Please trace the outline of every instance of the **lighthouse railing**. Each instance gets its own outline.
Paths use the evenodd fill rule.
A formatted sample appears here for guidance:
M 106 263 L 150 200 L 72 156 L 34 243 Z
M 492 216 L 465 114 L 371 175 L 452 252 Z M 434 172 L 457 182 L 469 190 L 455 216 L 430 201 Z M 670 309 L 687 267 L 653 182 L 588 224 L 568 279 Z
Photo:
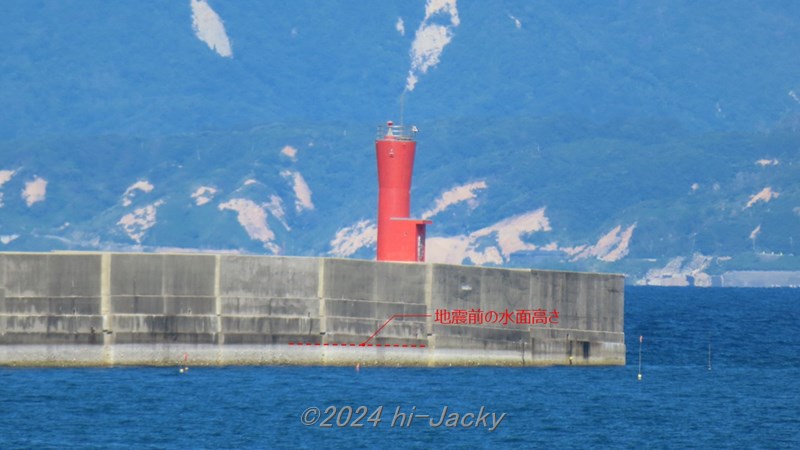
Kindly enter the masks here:
M 376 139 L 379 140 L 391 139 L 400 140 L 406 140 L 408 141 L 413 140 L 417 132 L 416 126 L 411 126 L 387 124 L 384 124 L 377 127 L 377 132 Z

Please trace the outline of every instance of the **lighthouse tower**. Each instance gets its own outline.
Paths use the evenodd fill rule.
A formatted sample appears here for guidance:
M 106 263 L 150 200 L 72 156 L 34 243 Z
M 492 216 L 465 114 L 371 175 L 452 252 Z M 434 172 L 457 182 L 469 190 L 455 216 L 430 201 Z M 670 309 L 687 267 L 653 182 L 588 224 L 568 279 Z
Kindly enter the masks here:
M 379 186 L 377 246 L 377 261 L 411 261 L 421 262 L 425 260 L 425 227 L 432 221 L 410 218 L 410 189 L 416 145 L 415 139 L 416 127 L 407 128 L 395 125 L 390 121 L 384 126 L 379 126 L 376 141 L 376 152 Z

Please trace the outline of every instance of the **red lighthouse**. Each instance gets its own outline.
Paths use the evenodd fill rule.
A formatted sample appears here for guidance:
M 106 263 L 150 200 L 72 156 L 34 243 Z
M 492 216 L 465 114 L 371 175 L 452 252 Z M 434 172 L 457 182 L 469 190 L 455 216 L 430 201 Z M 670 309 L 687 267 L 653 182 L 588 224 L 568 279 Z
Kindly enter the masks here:
M 379 126 L 376 141 L 376 151 L 379 186 L 377 246 L 377 261 L 416 261 L 421 262 L 425 260 L 425 228 L 431 221 L 410 218 L 410 190 L 416 144 L 414 138 L 416 127 L 407 128 L 395 125 L 390 121 L 384 126 Z

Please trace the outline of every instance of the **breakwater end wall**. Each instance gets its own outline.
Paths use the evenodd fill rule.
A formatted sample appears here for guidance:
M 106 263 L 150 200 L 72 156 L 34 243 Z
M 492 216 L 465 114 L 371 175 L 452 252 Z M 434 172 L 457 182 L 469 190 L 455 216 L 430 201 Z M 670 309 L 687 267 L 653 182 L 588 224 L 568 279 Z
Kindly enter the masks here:
M 60 252 L 52 253 L 0 253 L 0 365 L 47 366 L 178 365 L 211 365 L 256 364 L 428 366 L 469 365 L 625 365 L 623 277 L 619 275 L 493 268 L 423 263 L 401 263 L 329 258 L 278 257 L 200 254 L 157 254 Z

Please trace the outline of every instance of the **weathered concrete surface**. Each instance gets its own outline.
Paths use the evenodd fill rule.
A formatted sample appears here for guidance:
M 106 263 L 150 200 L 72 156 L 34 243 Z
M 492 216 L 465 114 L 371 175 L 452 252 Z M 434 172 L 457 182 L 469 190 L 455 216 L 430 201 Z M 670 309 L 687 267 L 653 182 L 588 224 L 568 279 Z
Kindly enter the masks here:
M 190 365 L 252 364 L 389 365 L 601 365 L 626 363 L 623 326 L 623 278 L 617 275 L 500 269 L 433 264 L 395 263 L 343 259 L 209 255 L 78 253 L 0 253 L 0 365 L 177 365 L 187 356 Z M 557 323 L 444 322 L 437 319 L 437 310 L 450 313 L 558 311 Z

